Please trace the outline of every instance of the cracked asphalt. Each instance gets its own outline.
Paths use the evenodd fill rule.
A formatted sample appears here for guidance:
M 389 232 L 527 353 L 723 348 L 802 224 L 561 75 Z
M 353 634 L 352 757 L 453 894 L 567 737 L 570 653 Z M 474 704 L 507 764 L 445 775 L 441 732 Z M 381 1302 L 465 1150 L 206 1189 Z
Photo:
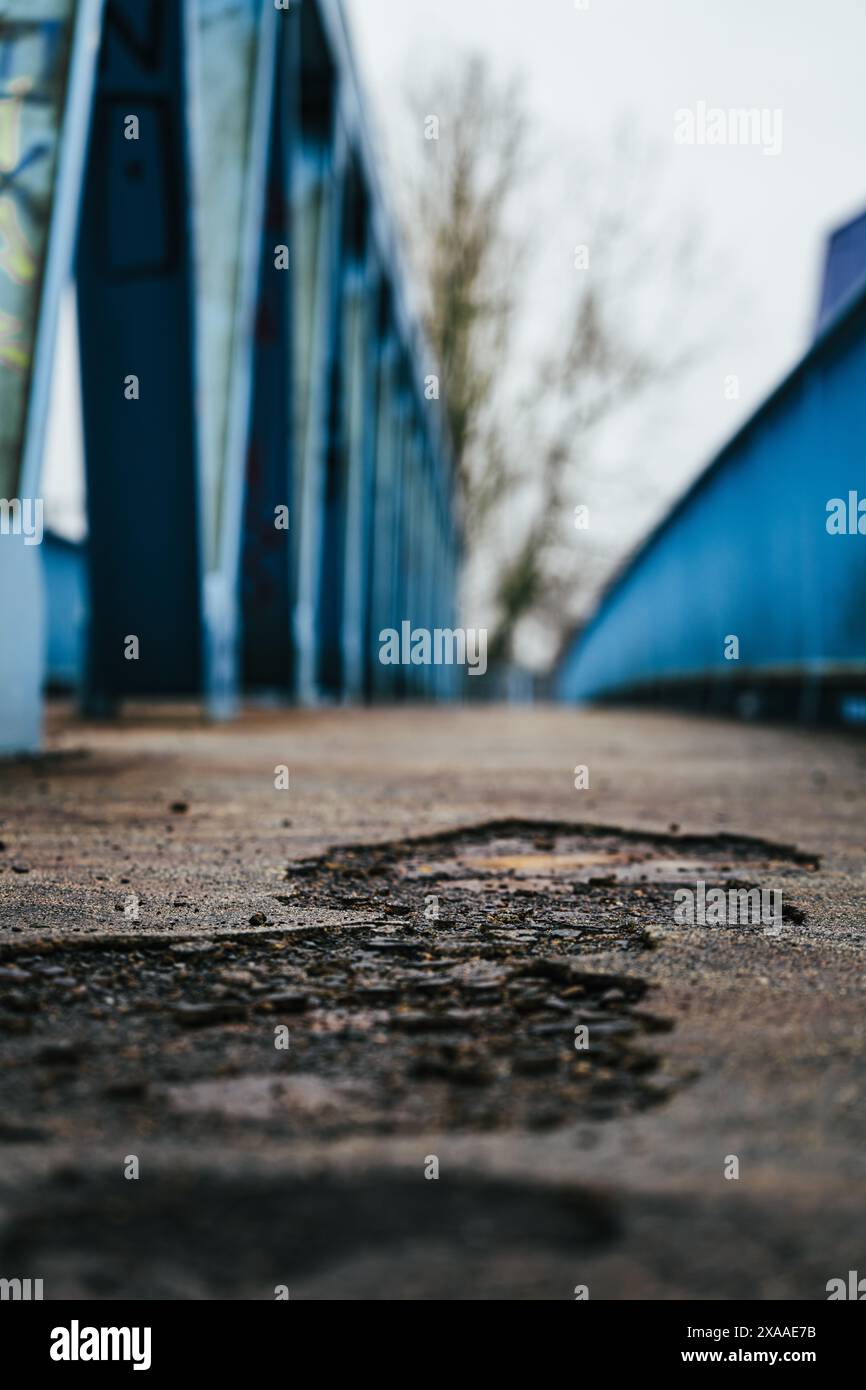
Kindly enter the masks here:
M 117 724 L 83 724 L 61 705 L 51 707 L 45 755 L 0 769 L 0 1275 L 44 1278 L 46 1298 L 271 1298 L 284 1285 L 295 1299 L 570 1299 L 581 1284 L 597 1299 L 826 1299 L 825 1283 L 864 1263 L 864 826 L 866 743 L 852 735 L 635 712 L 473 707 L 300 711 L 250 709 L 234 724 L 213 728 L 183 707 L 133 707 Z M 692 925 L 674 920 L 674 892 L 698 883 L 781 890 L 785 913 L 777 933 L 754 924 Z M 575 790 L 575 766 L 589 768 L 589 788 Z

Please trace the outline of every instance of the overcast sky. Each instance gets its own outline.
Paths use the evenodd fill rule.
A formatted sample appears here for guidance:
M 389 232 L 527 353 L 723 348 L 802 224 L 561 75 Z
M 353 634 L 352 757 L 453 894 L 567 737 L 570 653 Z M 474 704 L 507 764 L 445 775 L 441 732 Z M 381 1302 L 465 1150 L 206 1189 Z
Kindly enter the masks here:
M 501 76 L 519 75 L 550 166 L 565 180 L 574 155 L 598 145 L 624 115 L 670 156 L 665 194 L 674 221 L 682 204 L 692 205 L 729 267 L 714 290 L 742 306 L 725 325 L 724 339 L 679 390 L 666 392 L 666 428 L 642 434 L 634 464 L 655 480 L 655 512 L 674 496 L 802 352 L 813 323 L 824 239 L 828 230 L 866 206 L 866 0 L 614 0 L 589 0 L 589 9 L 565 0 L 345 0 L 364 85 L 385 144 L 396 145 L 406 116 L 405 89 L 466 50 L 481 50 Z M 775 157 L 754 146 L 691 146 L 674 143 L 675 111 L 701 104 L 726 109 L 748 107 L 782 111 L 781 152 Z M 567 217 L 537 226 L 539 261 L 555 267 L 549 244 L 559 238 L 569 248 L 581 238 Z M 628 527 L 617 526 L 612 548 L 622 552 L 651 518 L 635 512 Z M 562 292 L 553 282 L 539 294 L 539 319 Z M 740 379 L 740 399 L 725 399 L 723 379 L 732 372 Z

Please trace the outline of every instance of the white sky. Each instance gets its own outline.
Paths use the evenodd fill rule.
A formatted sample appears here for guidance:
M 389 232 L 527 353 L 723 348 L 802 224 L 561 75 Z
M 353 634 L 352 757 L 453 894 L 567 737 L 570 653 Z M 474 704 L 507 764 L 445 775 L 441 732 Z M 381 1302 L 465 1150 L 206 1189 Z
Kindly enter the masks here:
M 501 76 L 519 75 L 547 157 L 566 209 L 568 168 L 575 156 L 596 146 L 624 115 L 669 155 L 665 196 L 674 220 L 680 204 L 692 205 L 727 268 L 709 292 L 742 306 L 725 326 L 724 341 L 678 389 L 665 387 L 664 428 L 644 431 L 628 463 L 653 484 L 652 506 L 601 519 L 613 561 L 706 461 L 801 352 L 809 339 L 815 308 L 824 235 L 866 205 L 866 0 L 628 0 L 589 0 L 589 11 L 563 0 L 345 0 L 364 85 L 386 147 L 399 148 L 407 89 L 416 77 L 426 90 L 429 74 L 468 49 L 481 51 Z M 674 112 L 703 102 L 712 107 L 782 109 L 782 153 L 775 158 L 754 147 L 690 147 L 674 144 Z M 556 242 L 568 253 L 581 238 L 566 212 L 560 220 L 537 219 L 538 263 L 551 267 L 537 297 L 536 332 L 562 297 Z M 740 378 L 740 400 L 725 400 L 722 381 L 731 372 Z

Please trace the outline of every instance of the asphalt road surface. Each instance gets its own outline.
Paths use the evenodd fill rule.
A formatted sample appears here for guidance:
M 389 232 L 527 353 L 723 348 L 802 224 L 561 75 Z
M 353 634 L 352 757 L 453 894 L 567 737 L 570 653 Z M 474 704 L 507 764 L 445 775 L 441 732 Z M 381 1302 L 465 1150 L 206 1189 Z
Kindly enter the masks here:
M 829 1281 L 866 1268 L 864 1009 L 866 743 L 854 736 L 614 710 L 455 708 L 248 712 L 235 724 L 211 728 L 182 708 L 133 708 L 116 725 L 83 724 L 59 706 L 51 710 L 45 756 L 3 766 L 0 781 L 0 1277 L 43 1278 L 46 1298 L 574 1299 L 576 1288 L 594 1299 L 821 1299 Z M 741 903 L 757 887 L 781 912 L 756 923 L 718 913 L 690 922 L 682 902 Z

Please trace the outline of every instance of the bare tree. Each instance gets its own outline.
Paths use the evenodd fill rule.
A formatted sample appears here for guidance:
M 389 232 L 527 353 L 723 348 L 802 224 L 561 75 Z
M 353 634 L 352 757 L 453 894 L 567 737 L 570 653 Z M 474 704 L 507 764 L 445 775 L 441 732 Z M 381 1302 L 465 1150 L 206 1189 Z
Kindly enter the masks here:
M 689 340 L 685 312 L 701 275 L 701 241 L 686 224 L 673 230 L 659 222 L 660 161 L 625 128 L 596 159 L 573 172 L 571 206 L 553 229 L 561 237 L 564 224 L 582 227 L 581 245 L 574 248 L 561 323 L 551 325 L 550 346 L 532 365 L 517 361 L 514 319 L 524 306 L 527 246 L 536 250 L 550 232 L 544 224 L 527 228 L 534 151 L 531 127 L 518 87 L 496 81 L 481 58 L 473 57 L 412 96 L 413 123 L 427 134 L 423 161 L 402 180 L 408 238 L 423 284 L 428 335 L 439 360 L 469 540 L 487 559 L 489 597 L 496 612 L 490 658 L 504 663 L 514 659 L 517 632 L 528 620 L 546 631 L 553 651 L 574 623 L 576 598 L 586 586 L 587 549 L 574 546 L 572 517 L 581 482 L 592 467 L 600 428 L 644 392 L 690 360 L 699 344 Z
M 427 332 L 442 373 L 448 419 L 467 526 L 481 528 L 503 489 L 506 454 L 494 408 L 498 375 L 512 352 L 511 330 L 521 249 L 510 222 L 511 205 L 524 179 L 526 148 L 526 120 L 516 85 L 497 86 L 481 58 L 471 56 L 463 67 L 432 82 L 426 99 L 413 97 L 414 116 L 427 132 L 422 165 L 404 185 L 410 192 L 403 209 L 408 225 L 408 242 L 420 274 Z

